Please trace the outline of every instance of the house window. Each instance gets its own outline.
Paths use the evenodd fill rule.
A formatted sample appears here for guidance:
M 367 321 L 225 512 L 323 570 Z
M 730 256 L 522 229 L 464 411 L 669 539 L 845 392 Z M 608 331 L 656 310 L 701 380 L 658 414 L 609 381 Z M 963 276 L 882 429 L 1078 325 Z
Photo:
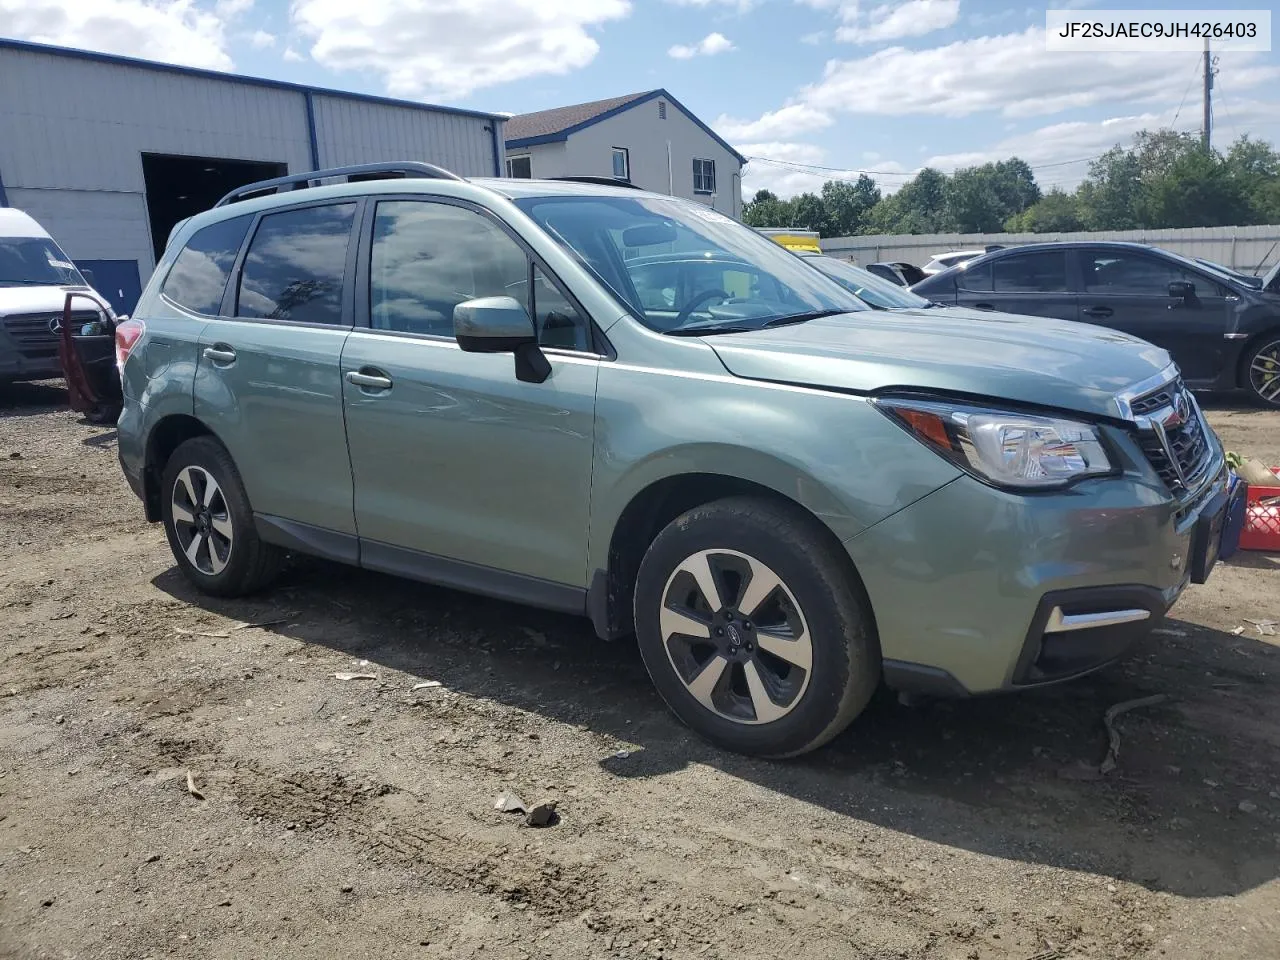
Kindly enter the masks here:
M 661 100 L 658 103 L 658 115 L 660 120 L 667 120 L 667 105 L 665 101 Z
M 713 160 L 694 158 L 693 163 L 693 189 L 696 194 L 713 194 L 715 190 L 715 166 Z
M 612 150 L 612 174 L 614 178 L 622 180 L 630 180 L 629 151 L 625 148 L 614 147 Z
M 514 178 L 531 179 L 531 158 L 528 154 L 523 156 L 508 157 L 506 161 L 507 177 Z

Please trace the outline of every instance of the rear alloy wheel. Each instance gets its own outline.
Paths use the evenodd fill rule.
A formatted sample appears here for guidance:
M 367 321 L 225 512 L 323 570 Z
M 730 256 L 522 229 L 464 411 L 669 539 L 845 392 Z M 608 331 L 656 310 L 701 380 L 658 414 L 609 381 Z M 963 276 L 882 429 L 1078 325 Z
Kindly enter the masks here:
M 1273 407 L 1280 407 L 1280 337 L 1274 335 L 1263 340 L 1249 355 L 1247 371 L 1247 385 L 1253 397 L 1265 405 Z
M 812 517 L 792 505 L 761 498 L 735 497 L 697 507 L 673 521 L 656 537 L 642 561 L 635 590 L 635 614 L 639 647 L 655 686 L 678 717 L 702 736 L 727 749 L 758 756 L 785 757 L 813 750 L 839 733 L 865 706 L 880 681 L 880 655 L 861 586 L 839 544 Z
M 216 439 L 205 435 L 184 442 L 173 453 L 165 466 L 162 483 L 162 516 L 171 550 L 185 576 L 202 591 L 216 596 L 239 596 L 256 591 L 271 581 L 283 566 L 284 554 L 279 548 L 259 540 L 245 490 L 230 455 Z

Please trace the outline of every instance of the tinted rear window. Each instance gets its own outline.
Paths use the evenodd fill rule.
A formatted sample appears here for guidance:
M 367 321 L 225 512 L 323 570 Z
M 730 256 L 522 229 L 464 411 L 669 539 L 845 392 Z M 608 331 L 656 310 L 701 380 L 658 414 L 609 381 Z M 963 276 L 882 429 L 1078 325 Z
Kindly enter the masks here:
M 253 216 L 242 216 L 210 225 L 196 232 L 179 254 L 161 288 L 161 294 L 190 312 L 207 315 L 218 314 L 227 281 Z
M 1046 293 L 1063 292 L 1067 291 L 1066 260 L 1065 251 L 1040 252 L 1004 257 L 994 261 L 994 288 L 996 292 L 1017 293 Z
M 342 298 L 348 247 L 355 208 L 354 202 L 291 210 L 262 217 L 246 256 L 239 289 L 237 316 L 327 324 L 342 324 Z

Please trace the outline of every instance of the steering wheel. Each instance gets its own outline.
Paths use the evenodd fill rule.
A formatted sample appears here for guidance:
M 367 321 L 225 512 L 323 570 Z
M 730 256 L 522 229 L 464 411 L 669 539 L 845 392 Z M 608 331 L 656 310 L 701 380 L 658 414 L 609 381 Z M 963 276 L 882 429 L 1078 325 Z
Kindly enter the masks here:
M 692 298 L 678 313 L 674 322 L 674 327 L 678 328 L 687 323 L 694 310 L 710 299 L 717 298 L 724 300 L 730 299 L 730 295 L 725 291 L 717 288 L 703 291 Z

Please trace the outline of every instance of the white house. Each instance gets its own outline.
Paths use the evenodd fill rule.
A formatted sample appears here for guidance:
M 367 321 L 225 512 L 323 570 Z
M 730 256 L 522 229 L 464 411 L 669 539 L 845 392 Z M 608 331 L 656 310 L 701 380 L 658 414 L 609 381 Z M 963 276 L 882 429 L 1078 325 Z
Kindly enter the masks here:
M 582 176 L 615 178 L 652 191 L 701 201 L 726 214 L 739 218 L 742 210 L 741 171 L 746 159 L 662 88 L 620 97 L 513 116 L 506 121 L 506 175 L 517 178 L 543 178 Z

